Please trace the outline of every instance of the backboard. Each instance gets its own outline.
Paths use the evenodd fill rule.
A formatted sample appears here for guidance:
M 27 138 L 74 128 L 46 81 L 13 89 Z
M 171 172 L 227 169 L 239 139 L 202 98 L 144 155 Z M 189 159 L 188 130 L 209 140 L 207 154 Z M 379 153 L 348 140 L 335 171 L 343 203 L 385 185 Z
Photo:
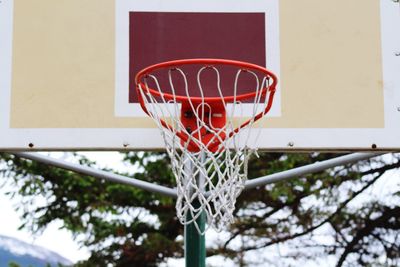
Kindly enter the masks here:
M 140 108 L 134 88 L 134 77 L 139 70 L 149 65 L 169 60 L 189 58 L 219 58 L 245 61 L 267 67 L 278 76 L 279 83 L 273 107 L 265 121 L 257 144 L 261 149 L 286 151 L 311 150 L 359 151 L 364 150 L 400 150 L 400 5 L 391 0 L 296 0 L 217 0 L 80 0 L 40 1 L 6 0 L 0 3 L 0 150 L 125 150 L 162 149 L 164 145 L 158 129 Z

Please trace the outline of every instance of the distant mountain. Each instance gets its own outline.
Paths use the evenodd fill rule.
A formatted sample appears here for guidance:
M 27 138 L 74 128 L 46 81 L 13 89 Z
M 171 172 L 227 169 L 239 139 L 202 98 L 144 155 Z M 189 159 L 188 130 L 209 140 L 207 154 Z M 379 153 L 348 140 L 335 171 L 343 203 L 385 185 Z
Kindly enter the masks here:
M 45 267 L 47 263 L 52 265 L 50 266 L 58 266 L 58 263 L 64 266 L 72 266 L 73 263 L 56 253 L 36 245 L 32 245 L 14 238 L 0 235 L 0 267 L 8 267 L 10 262 L 14 262 L 18 264 L 22 267 L 26 267 L 30 266 L 35 267 Z

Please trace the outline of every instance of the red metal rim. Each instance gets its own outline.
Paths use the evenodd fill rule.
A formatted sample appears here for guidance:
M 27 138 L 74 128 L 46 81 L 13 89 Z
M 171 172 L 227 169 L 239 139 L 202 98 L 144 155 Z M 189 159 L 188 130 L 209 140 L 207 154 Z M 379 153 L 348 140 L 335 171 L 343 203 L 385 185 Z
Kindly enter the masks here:
M 146 92 L 157 96 L 161 96 L 165 99 L 184 102 L 193 102 L 213 104 L 219 102 L 232 102 L 236 100 L 243 100 L 255 96 L 257 92 L 242 94 L 243 95 L 220 97 L 203 97 L 205 98 L 198 97 L 178 96 L 166 93 L 161 93 L 157 90 L 147 88 L 143 82 L 140 82 L 144 76 L 148 75 L 153 71 L 158 69 L 175 67 L 185 65 L 197 64 L 210 65 L 229 65 L 239 67 L 239 68 L 261 72 L 273 82 L 269 84 L 270 85 L 262 90 L 261 94 L 265 96 L 269 92 L 268 98 L 265 109 L 246 121 L 227 135 L 226 138 L 230 138 L 252 122 L 255 122 L 268 113 L 272 106 L 277 83 L 277 76 L 265 68 L 257 65 L 245 62 L 231 60 L 217 59 L 185 59 L 183 60 L 178 60 L 161 63 L 150 66 L 142 70 L 136 75 L 135 80 L 140 104 L 145 113 L 151 116 L 151 113 L 148 111 L 140 90 L 146 90 Z M 210 151 L 218 151 L 222 148 L 219 148 L 220 142 L 212 144 L 207 144 L 207 149 Z M 189 139 L 189 135 L 183 132 L 176 132 L 176 134 L 183 142 L 187 142 Z M 160 117 L 160 122 L 163 127 L 173 131 L 174 128 Z M 201 148 L 195 145 L 194 152 Z
M 146 88 L 145 90 L 152 94 L 156 96 L 160 96 L 160 92 L 151 88 L 147 88 L 142 81 L 142 79 L 154 71 L 159 69 L 176 67 L 184 65 L 192 65 L 196 64 L 211 65 L 226 65 L 235 66 L 242 69 L 251 70 L 257 71 L 263 73 L 265 76 L 270 78 L 272 82 L 269 86 L 268 90 L 275 91 L 277 82 L 277 78 L 275 74 L 263 67 L 250 63 L 241 61 L 221 59 L 216 59 L 198 58 L 196 59 L 186 59 L 170 61 L 164 62 L 149 66 L 145 68 L 138 72 L 135 78 L 135 82 L 137 87 Z M 222 100 L 226 102 L 230 102 L 239 100 L 243 100 L 254 97 L 258 92 L 254 92 L 252 93 L 248 93 L 235 96 L 213 97 L 191 97 L 179 95 L 174 95 L 167 93 L 163 93 L 163 98 L 170 100 L 176 100 L 184 102 L 190 101 L 195 102 L 204 102 L 206 103 L 219 102 Z M 262 94 L 266 93 L 267 88 L 264 88 Z

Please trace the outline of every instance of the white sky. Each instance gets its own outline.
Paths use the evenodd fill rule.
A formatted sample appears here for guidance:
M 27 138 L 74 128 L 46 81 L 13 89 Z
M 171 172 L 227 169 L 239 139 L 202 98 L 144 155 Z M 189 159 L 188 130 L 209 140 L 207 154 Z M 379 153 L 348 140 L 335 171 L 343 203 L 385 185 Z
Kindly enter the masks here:
M 13 205 L 15 201 L 10 200 L 8 196 L 5 196 L 6 188 L 0 188 L 1 217 L 0 224 L 0 234 L 5 236 L 14 237 L 31 244 L 38 245 L 51 250 L 74 262 L 88 257 L 89 253 L 83 248 L 79 248 L 78 244 L 72 240 L 72 236 L 68 231 L 59 229 L 61 225 L 60 223 L 53 223 L 40 235 L 34 236 L 29 232 L 25 230 L 18 230 L 18 227 L 22 224 L 18 214 L 14 209 Z

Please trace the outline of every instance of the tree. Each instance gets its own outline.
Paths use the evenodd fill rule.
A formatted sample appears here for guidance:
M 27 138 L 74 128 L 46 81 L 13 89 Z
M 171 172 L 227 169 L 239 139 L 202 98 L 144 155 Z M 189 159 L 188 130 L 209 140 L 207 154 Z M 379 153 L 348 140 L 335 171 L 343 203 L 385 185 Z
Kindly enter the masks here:
M 16 190 L 11 194 L 18 194 L 22 196 L 21 209 L 24 209 L 23 218 L 25 222 L 23 226 L 34 232 L 39 231 L 55 219 L 63 220 L 64 227 L 77 235 L 84 234 L 85 238 L 83 245 L 88 247 L 92 253 L 91 258 L 80 266 L 104 266 L 108 263 L 114 263 L 118 266 L 154 266 L 167 257 L 182 257 L 182 244 L 174 240 L 178 235 L 182 234 L 182 230 L 174 214 L 174 208 L 173 199 L 163 197 L 134 188 L 101 180 L 60 169 L 47 166 L 43 164 L 24 160 L 13 156 L 4 154 L 3 159 L 7 166 L 3 171 L 4 177 L 12 176 Z M 126 159 L 134 164 L 134 168 L 147 168 L 142 172 L 135 173 L 135 177 L 141 179 L 147 178 L 153 182 L 170 185 L 174 179 L 167 166 L 168 162 L 164 154 L 137 153 Z M 80 164 L 94 167 L 94 163 L 83 157 L 77 156 Z M 38 195 L 42 196 L 47 201 L 45 205 L 38 207 L 34 204 Z
M 400 194 L 398 187 L 394 187 L 379 198 L 371 195 L 371 188 L 378 185 L 385 173 L 400 168 L 400 161 L 396 154 L 389 159 L 376 158 L 349 166 L 345 166 L 247 191 L 241 194 L 236 205 L 236 220 L 225 233 L 229 237 L 208 247 L 208 255 L 222 255 L 236 261 L 240 266 L 255 265 L 257 261 L 270 260 L 276 266 L 298 266 L 292 262 L 323 259 L 331 255 L 336 266 L 398 266 L 400 262 Z M 82 244 L 90 249 L 92 255 L 88 261 L 80 263 L 80 266 L 104 266 L 109 263 L 115 266 L 156 266 L 170 257 L 183 258 L 182 228 L 175 215 L 174 200 L 134 188 L 105 181 L 21 159 L 10 154 L 1 154 L 3 178 L 12 177 L 15 191 L 9 193 L 22 196 L 21 208 L 25 210 L 23 217 L 25 227 L 38 232 L 55 219 L 62 220 L 64 227 L 76 234 L 86 234 Z M 175 179 L 169 166 L 169 159 L 165 153 L 132 152 L 125 154 L 125 160 L 135 171 L 133 177 L 172 187 Z M 259 158 L 253 158 L 249 165 L 249 177 L 254 178 L 337 156 L 329 154 L 299 154 L 261 153 Z M 273 258 L 249 257 L 253 252 L 268 251 L 277 247 L 283 247 L 290 252 Z M 32 204 L 39 194 L 47 201 L 45 205 L 39 207 Z M 81 164 L 91 166 L 96 164 L 81 156 L 74 155 Z
M 236 254 L 270 247 L 276 244 L 284 244 L 291 247 L 294 252 L 285 256 L 292 259 L 314 259 L 322 255 L 337 255 L 336 266 L 343 266 L 350 263 L 356 266 L 377 266 L 381 264 L 388 266 L 398 266 L 400 258 L 400 195 L 399 188 L 391 194 L 377 198 L 367 193 L 389 170 L 399 169 L 400 163 L 397 157 L 388 163 L 380 158 L 361 162 L 351 166 L 338 167 L 334 169 L 288 181 L 253 190 L 253 192 L 242 194 L 239 198 L 236 211 L 236 221 L 232 228 L 230 238 L 218 247 L 217 253 L 223 253 L 232 257 Z M 263 154 L 259 160 L 253 162 L 249 167 L 251 178 L 307 164 L 333 155 L 276 155 L 272 159 L 270 154 Z M 240 249 L 230 249 L 230 244 L 239 237 L 243 240 Z M 316 236 L 322 234 L 326 236 L 325 242 L 321 242 Z M 393 179 L 398 179 L 399 175 L 394 175 Z M 356 201 L 357 205 L 350 205 Z

